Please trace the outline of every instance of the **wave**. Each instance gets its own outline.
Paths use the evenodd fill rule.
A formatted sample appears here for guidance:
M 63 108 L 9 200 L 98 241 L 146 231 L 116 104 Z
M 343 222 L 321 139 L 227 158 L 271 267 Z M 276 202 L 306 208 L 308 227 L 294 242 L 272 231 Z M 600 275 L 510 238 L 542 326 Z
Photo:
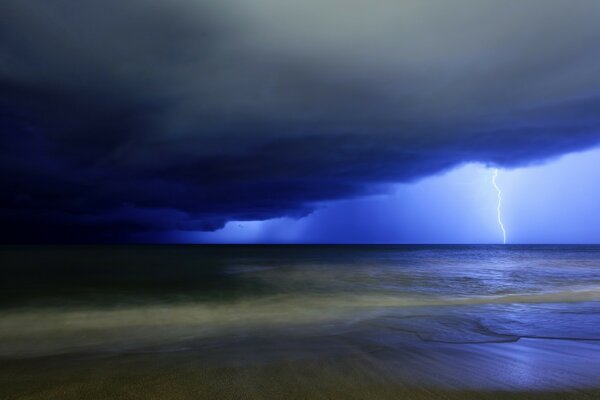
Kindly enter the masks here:
M 118 308 L 50 309 L 27 308 L 5 311 L 0 314 L 0 357 L 25 356 L 112 349 L 119 351 L 193 339 L 286 328 L 314 327 L 347 324 L 368 320 L 375 314 L 384 314 L 400 310 L 413 319 L 424 306 L 442 309 L 459 310 L 465 307 L 485 305 L 566 303 L 571 302 L 587 302 L 600 300 L 600 288 L 580 288 L 551 292 L 510 294 L 498 296 L 447 297 L 403 296 L 368 294 L 275 295 L 230 302 L 214 303 L 173 303 L 123 307 Z M 512 340 L 523 335 L 490 332 L 501 340 Z M 460 329 L 469 331 L 482 330 L 480 322 L 471 322 Z M 452 328 L 437 316 L 435 331 Z

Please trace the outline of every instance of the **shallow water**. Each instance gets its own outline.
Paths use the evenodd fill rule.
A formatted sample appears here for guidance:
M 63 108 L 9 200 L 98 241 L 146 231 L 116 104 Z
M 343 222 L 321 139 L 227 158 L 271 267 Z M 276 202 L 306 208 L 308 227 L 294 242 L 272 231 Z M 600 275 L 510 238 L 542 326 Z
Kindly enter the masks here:
M 414 384 L 483 389 L 565 389 L 599 387 L 600 377 L 600 247 L 590 246 L 211 246 L 94 246 L 90 247 L 0 247 L 0 359 L 14 360 L 56 356 L 96 357 L 135 354 L 187 354 L 207 365 L 255 365 L 311 359 L 332 360 L 360 355 L 398 379 Z

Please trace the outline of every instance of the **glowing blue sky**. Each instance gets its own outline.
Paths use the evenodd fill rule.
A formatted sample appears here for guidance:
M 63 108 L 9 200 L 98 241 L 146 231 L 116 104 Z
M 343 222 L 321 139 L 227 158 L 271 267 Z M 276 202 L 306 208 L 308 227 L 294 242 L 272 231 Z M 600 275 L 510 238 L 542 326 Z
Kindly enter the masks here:
M 482 165 L 468 164 L 441 175 L 427 178 L 413 184 L 402 184 L 394 186 L 390 194 L 324 204 L 320 209 L 309 216 L 301 219 L 281 218 L 264 221 L 229 222 L 223 229 L 210 233 L 179 233 L 172 236 L 175 241 L 222 243 L 309 243 L 313 242 L 352 243 L 499 243 L 502 239 L 496 218 L 496 193 L 491 182 L 493 170 Z M 585 152 L 570 154 L 544 164 L 508 170 L 500 170 L 497 181 L 503 191 L 503 219 L 507 230 L 509 243 L 600 243 L 600 187 L 597 176 L 600 169 L 600 148 Z
M 122 243 L 142 241 L 229 242 L 380 242 L 491 243 L 500 240 L 495 217 L 495 193 L 483 165 L 497 167 L 506 198 L 505 217 L 509 242 L 599 242 L 593 171 L 598 170 L 595 152 L 568 156 L 600 146 L 600 1 L 557 0 L 486 1 L 476 0 L 375 0 L 367 2 L 334 0 L 305 0 L 297 2 L 217 0 L 88 0 L 84 2 L 35 0 L 4 0 L 0 2 L 0 229 L 0 243 Z M 541 167 L 508 171 L 565 155 L 564 159 Z

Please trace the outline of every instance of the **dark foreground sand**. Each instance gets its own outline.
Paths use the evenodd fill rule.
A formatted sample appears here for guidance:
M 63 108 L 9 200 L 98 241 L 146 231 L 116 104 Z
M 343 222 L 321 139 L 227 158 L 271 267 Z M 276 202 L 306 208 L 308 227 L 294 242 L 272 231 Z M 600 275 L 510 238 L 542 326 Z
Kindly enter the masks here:
M 584 375 L 593 378 L 596 366 L 587 359 L 585 349 L 574 349 L 575 367 L 568 362 L 563 365 L 553 364 L 553 353 L 564 355 L 572 350 L 568 342 L 535 341 L 527 343 L 490 344 L 489 352 L 481 345 L 474 347 L 437 347 L 429 352 L 366 352 L 358 351 L 290 359 L 286 357 L 257 362 L 248 351 L 239 353 L 240 357 L 226 361 L 192 351 L 101 356 L 80 355 L 54 356 L 25 359 L 0 360 L 0 399 L 277 399 L 534 399 L 600 399 L 600 380 L 596 388 Z M 577 388 L 578 382 L 589 382 Z
M 20 249 L 8 251 L 9 269 L 3 264 L 0 295 L 0 399 L 165 399 L 521 399 L 600 399 L 600 248 L 478 247 L 316 247 L 302 248 L 271 247 L 215 248 L 168 247 Z

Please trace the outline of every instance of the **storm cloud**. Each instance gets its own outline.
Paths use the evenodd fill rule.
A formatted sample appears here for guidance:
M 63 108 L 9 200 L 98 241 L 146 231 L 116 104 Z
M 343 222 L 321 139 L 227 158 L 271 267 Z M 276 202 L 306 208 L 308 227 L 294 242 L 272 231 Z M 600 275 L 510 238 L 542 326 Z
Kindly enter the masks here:
M 433 1 L 403 0 L 307 0 L 292 2 L 272 0 L 87 0 L 4 0 L 0 5 L 0 211 L 1 241 L 122 241 L 139 232 L 178 230 L 214 230 L 231 220 L 261 220 L 284 216 L 303 217 L 323 202 L 383 192 L 390 183 L 413 181 L 471 161 L 506 167 L 525 165 L 597 145 L 600 133 L 600 1 L 527 0 L 511 2 L 476 0 Z

